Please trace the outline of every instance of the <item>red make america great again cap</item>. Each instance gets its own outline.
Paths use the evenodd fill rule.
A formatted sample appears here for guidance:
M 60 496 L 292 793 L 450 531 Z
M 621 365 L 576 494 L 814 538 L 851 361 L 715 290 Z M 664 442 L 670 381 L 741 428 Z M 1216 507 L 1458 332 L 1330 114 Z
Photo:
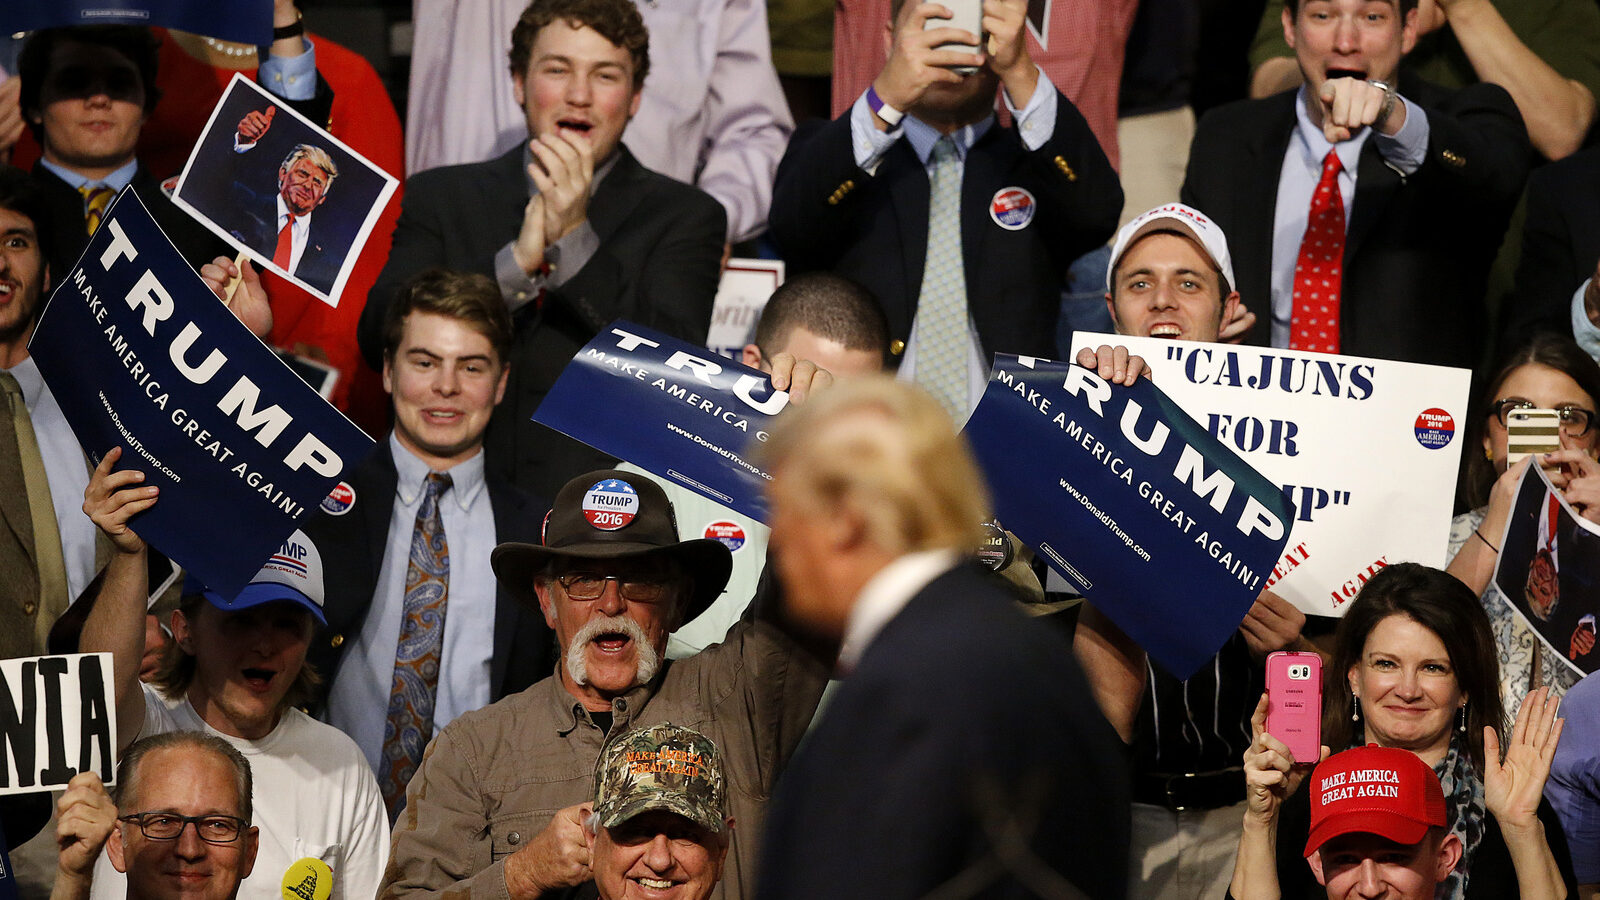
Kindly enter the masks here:
M 1310 831 L 1304 854 L 1308 857 L 1331 838 L 1350 833 L 1375 834 L 1400 844 L 1417 844 L 1432 826 L 1446 826 L 1446 809 L 1440 781 L 1432 768 L 1409 750 L 1371 745 L 1335 754 L 1318 765 L 1310 777 Z

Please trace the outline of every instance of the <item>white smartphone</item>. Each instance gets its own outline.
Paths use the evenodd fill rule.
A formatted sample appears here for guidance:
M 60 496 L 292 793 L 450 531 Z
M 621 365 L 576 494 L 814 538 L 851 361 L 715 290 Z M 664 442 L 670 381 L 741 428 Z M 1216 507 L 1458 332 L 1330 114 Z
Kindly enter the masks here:
M 1508 468 L 1515 465 L 1528 455 L 1548 453 L 1561 449 L 1560 438 L 1560 412 L 1553 409 L 1531 408 L 1517 408 L 1508 411 L 1506 423 L 1507 433 Z
M 953 11 L 953 15 L 951 19 L 931 18 L 925 20 L 924 30 L 937 28 L 952 27 L 966 30 L 977 36 L 979 42 L 977 46 L 961 43 L 947 43 L 939 45 L 936 49 L 963 52 L 979 52 L 979 48 L 984 46 L 985 38 L 982 29 L 982 0 L 938 0 Z M 964 75 L 969 75 L 978 71 L 976 66 L 954 66 L 951 70 Z

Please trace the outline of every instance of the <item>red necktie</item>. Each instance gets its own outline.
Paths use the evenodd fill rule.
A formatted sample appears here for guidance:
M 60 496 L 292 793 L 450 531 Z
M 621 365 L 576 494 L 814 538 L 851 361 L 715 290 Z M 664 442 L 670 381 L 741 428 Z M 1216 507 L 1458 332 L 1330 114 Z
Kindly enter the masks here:
M 1331 149 L 1323 161 L 1322 175 L 1312 197 L 1306 229 L 1297 259 L 1294 280 L 1289 348 L 1299 350 L 1330 353 L 1340 353 L 1340 312 L 1341 270 L 1345 236 L 1345 209 L 1337 180 L 1343 167 L 1336 152 Z
M 289 272 L 292 252 L 292 228 L 295 218 L 294 213 L 287 213 L 287 221 L 281 230 L 278 236 L 273 258 L 274 264 L 284 270 Z

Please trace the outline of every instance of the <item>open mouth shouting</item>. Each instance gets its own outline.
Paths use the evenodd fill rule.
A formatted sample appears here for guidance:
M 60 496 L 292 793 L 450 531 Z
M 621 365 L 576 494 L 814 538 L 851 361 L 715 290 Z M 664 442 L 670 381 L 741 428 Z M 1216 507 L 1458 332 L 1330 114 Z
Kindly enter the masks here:
M 1344 67 L 1330 67 L 1324 71 L 1326 80 L 1331 80 L 1348 77 L 1363 81 L 1367 80 L 1367 71 L 1363 69 Z
M 632 636 L 626 633 L 614 631 L 596 635 L 591 641 L 601 652 L 609 654 L 619 654 L 627 649 L 627 645 L 632 641 Z
M 567 649 L 566 660 L 569 675 L 579 685 L 594 683 L 597 676 L 608 682 L 621 671 L 612 667 L 620 665 L 628 669 L 629 686 L 646 683 L 655 675 L 660 662 L 658 653 L 641 625 L 627 616 L 598 616 L 586 622 L 572 638 Z
M 1182 326 L 1168 322 L 1159 322 L 1152 325 L 1149 330 L 1149 336 L 1156 338 L 1177 339 L 1182 337 L 1183 331 Z
M 587 138 L 594 127 L 593 123 L 583 118 L 568 117 L 559 119 L 556 123 L 558 133 L 565 135 L 581 135 Z
M 278 673 L 272 669 L 257 667 L 246 667 L 240 671 L 245 685 L 251 692 L 258 694 L 264 694 L 270 691 L 274 680 Z

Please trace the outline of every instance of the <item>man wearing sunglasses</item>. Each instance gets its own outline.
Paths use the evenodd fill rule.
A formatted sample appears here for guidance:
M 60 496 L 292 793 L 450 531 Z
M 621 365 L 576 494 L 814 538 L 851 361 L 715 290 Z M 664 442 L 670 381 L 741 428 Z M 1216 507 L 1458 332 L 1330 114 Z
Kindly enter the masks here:
M 252 825 L 252 770 L 243 754 L 221 738 L 200 732 L 171 732 L 142 739 L 123 751 L 114 796 L 118 821 L 107 842 L 107 853 L 115 869 L 127 875 L 127 897 L 131 900 L 184 897 L 196 900 L 230 900 L 238 894 L 241 882 L 253 870 L 258 846 L 258 829 Z
M 64 280 L 117 193 L 131 185 L 160 227 L 195 268 L 220 256 L 233 257 L 233 250 L 196 220 L 176 208 L 162 188 L 162 178 L 175 173 L 149 171 L 136 156 L 140 138 L 161 94 L 156 87 L 159 42 L 148 28 L 124 25 L 90 25 L 39 30 L 29 38 L 17 62 L 21 82 L 20 109 L 42 151 L 32 173 L 46 190 L 55 229 L 49 263 L 58 280 Z M 285 83 L 272 77 L 292 69 L 314 74 L 314 55 L 299 36 L 274 42 L 271 54 L 264 55 L 259 80 L 264 87 Z M 295 93 L 296 108 L 324 121 L 332 92 L 312 90 L 319 78 L 298 78 L 299 88 L 279 88 Z
M 592 881 L 591 850 L 583 825 L 596 795 L 593 772 L 608 736 L 669 722 L 689 723 L 718 746 L 729 784 L 727 811 L 741 826 L 729 835 L 724 877 L 713 897 L 751 896 L 766 798 L 809 722 L 826 681 L 828 665 L 802 649 L 775 623 L 776 599 L 760 594 L 723 641 L 683 660 L 665 659 L 668 633 L 706 609 L 723 591 L 733 563 L 727 545 L 712 539 L 679 541 L 674 511 L 662 488 L 647 475 L 599 469 L 566 482 L 547 517 L 541 543 L 503 543 L 490 558 L 501 587 L 538 608 L 557 638 L 560 657 L 553 676 L 484 709 L 461 716 L 437 735 L 409 787 L 380 898 L 420 896 L 434 892 L 531 900 Z

